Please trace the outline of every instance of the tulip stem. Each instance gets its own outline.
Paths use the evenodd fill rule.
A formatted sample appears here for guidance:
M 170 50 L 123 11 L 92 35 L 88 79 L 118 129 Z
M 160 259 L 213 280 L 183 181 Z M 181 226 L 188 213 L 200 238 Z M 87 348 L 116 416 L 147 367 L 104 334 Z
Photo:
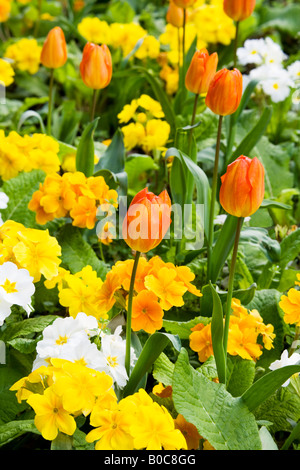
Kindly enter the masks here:
M 234 46 L 234 61 L 233 59 L 234 68 L 236 68 L 237 62 L 237 51 L 238 45 L 239 27 L 239 21 L 237 21 L 236 24 L 236 30 Z
M 228 286 L 227 300 L 226 303 L 225 323 L 224 327 L 223 344 L 225 355 L 226 357 L 227 351 L 228 336 L 231 310 L 231 306 L 233 293 L 234 279 L 236 262 L 237 258 L 239 241 L 241 230 L 243 224 L 244 218 L 239 216 L 238 220 L 234 244 L 230 267 Z
M 93 90 L 92 102 L 91 111 L 91 121 L 93 121 L 95 117 L 96 106 L 97 102 L 98 95 L 97 90 Z
M 188 148 L 189 152 L 188 156 L 190 156 L 191 150 L 191 146 L 193 133 L 194 129 L 192 127 L 194 126 L 195 122 L 196 115 L 198 102 L 199 96 L 199 94 L 196 94 L 195 97 L 193 110 L 191 122 L 191 127 L 189 135 L 189 139 Z
M 48 111 L 47 131 L 47 132 L 49 136 L 51 135 L 52 121 L 52 110 L 53 102 L 52 104 L 53 98 L 53 94 L 54 74 L 54 69 L 51 69 L 50 74 L 49 92 Z
M 136 251 L 134 263 L 132 272 L 128 297 L 127 319 L 126 320 L 126 346 L 125 363 L 125 367 L 129 378 L 130 372 L 130 365 L 131 359 L 130 361 L 131 343 L 131 326 L 132 308 L 132 304 L 134 288 L 135 279 L 139 260 L 141 252 Z
M 183 53 L 182 62 L 183 80 L 184 82 L 185 78 L 185 52 L 186 34 L 186 8 L 184 8 L 183 11 L 183 29 L 182 48 L 182 55 Z
M 215 155 L 214 169 L 213 174 L 211 196 L 211 201 L 209 222 L 208 245 L 207 273 L 207 280 L 210 281 L 211 273 L 211 260 L 213 240 L 214 230 L 214 218 L 215 204 L 217 192 L 218 175 L 219 159 L 220 148 L 223 116 L 219 115 L 219 119 L 217 137 Z

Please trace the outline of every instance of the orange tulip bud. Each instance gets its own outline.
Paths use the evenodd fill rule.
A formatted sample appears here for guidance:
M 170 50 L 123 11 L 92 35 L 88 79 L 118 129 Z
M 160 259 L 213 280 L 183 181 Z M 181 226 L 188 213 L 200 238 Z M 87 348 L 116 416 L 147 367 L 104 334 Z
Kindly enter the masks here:
M 250 17 L 254 10 L 255 6 L 255 0 L 224 0 L 223 7 L 226 14 L 235 21 L 242 21 Z
M 146 253 L 159 245 L 169 228 L 171 221 L 170 217 L 171 207 L 171 201 L 166 189 L 158 196 L 155 195 L 146 188 L 145 188 L 134 197 L 129 207 L 123 222 L 123 238 L 131 249 L 139 252 Z
M 112 60 L 110 51 L 108 47 L 104 44 L 100 46 L 92 43 L 87 43 L 84 48 L 82 60 L 80 64 L 80 71 L 82 79 L 86 86 L 95 90 L 104 88 L 108 86 L 111 80 L 112 74 Z
M 181 8 L 188 8 L 193 6 L 197 0 L 173 0 L 176 6 L 177 6 Z
M 252 159 L 242 155 L 229 165 L 225 174 L 221 177 L 220 200 L 221 205 L 227 213 L 237 217 L 248 217 L 257 211 L 263 201 L 265 188 L 264 181 L 264 167 L 256 157 Z
M 65 37 L 63 32 L 61 28 L 57 26 L 50 30 L 46 39 L 43 46 L 41 53 L 41 63 L 46 67 L 51 69 L 55 69 L 61 67 L 66 63 L 67 59 L 67 49 Z
M 218 57 L 217 52 L 209 55 L 207 49 L 202 49 L 195 52 L 187 72 L 185 80 L 185 84 L 187 89 L 193 93 L 198 94 L 207 93 L 209 88 L 210 83 L 216 72 L 218 61 Z
M 210 84 L 206 98 L 206 105 L 216 114 L 223 116 L 233 114 L 237 109 L 241 101 L 243 85 L 243 80 L 241 72 L 237 69 L 232 70 L 222 69 L 215 74 Z
M 166 17 L 166 21 L 173 26 L 179 28 L 183 27 L 183 20 L 184 22 L 183 13 L 183 9 L 179 7 L 171 0 L 170 3 L 167 13 Z

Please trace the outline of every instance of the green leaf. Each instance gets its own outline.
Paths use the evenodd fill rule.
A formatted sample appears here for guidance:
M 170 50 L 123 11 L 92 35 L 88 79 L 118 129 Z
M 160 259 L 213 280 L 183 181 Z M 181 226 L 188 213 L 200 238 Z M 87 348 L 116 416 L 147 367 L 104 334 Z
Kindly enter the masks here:
M 17 128 L 18 132 L 19 132 L 25 122 L 29 119 L 33 117 L 37 119 L 40 125 L 41 131 L 44 135 L 46 132 L 45 127 L 42 119 L 40 115 L 40 114 L 35 111 L 31 110 L 27 110 L 29 111 L 25 111 L 21 116 L 19 120 Z
M 127 195 L 128 179 L 127 174 L 125 170 L 125 156 L 126 152 L 124 144 L 123 134 L 121 130 L 118 128 L 115 133 L 110 144 L 102 156 L 99 160 L 94 169 L 94 176 L 102 175 L 105 179 L 108 185 L 109 183 L 109 178 L 120 186 L 120 190 L 123 195 Z
M 232 155 L 228 162 L 228 164 L 232 163 L 235 160 L 241 155 L 249 155 L 252 149 L 253 149 L 264 134 L 270 121 L 272 114 L 272 107 L 266 107 L 257 123 L 244 139 L 240 143 Z
M 93 122 L 89 123 L 84 130 L 79 143 L 76 154 L 76 167 L 77 171 L 84 173 L 86 177 L 92 176 L 94 172 L 94 164 L 95 154 L 94 143 L 93 136 L 94 138 L 94 133 L 98 124 L 99 118 L 96 118 Z
M 172 384 L 172 380 L 174 369 L 174 364 L 170 361 L 168 357 L 165 353 L 161 353 L 154 363 L 154 366 L 152 374 L 155 379 L 159 382 L 160 382 L 165 386 L 171 386 Z
M 198 316 L 193 319 L 186 322 L 182 322 L 170 320 L 163 319 L 163 326 L 166 331 L 175 335 L 178 335 L 180 339 L 184 340 L 185 339 L 189 339 L 189 337 L 191 333 L 191 328 L 192 328 L 197 325 L 197 324 L 202 323 L 205 325 L 211 320 L 205 317 Z
M 33 333 L 37 333 L 41 332 L 58 317 L 54 315 L 43 315 L 23 320 L 18 322 L 14 322 L 6 323 L 6 328 L 0 331 L 0 339 L 5 342 L 10 341 L 16 338 L 19 338 L 23 336 L 27 336 Z
M 263 228 L 257 227 L 246 227 L 241 231 L 240 240 L 240 244 L 244 243 L 251 244 L 260 249 L 265 255 L 269 261 L 274 262 L 278 262 L 281 257 L 281 246 L 277 240 L 270 238 L 267 230 Z
M 229 393 L 233 396 L 237 397 L 242 395 L 252 384 L 255 376 L 255 361 L 245 360 L 237 356 L 235 357 L 229 355 L 227 362 L 227 389 Z
M 183 204 L 181 203 L 186 203 L 186 198 L 190 193 L 191 187 L 187 185 L 195 185 L 197 192 L 197 196 L 196 203 L 204 205 L 204 209 L 210 206 L 211 191 L 208 179 L 204 171 L 186 155 L 176 148 L 169 148 L 165 154 L 165 158 L 172 156 L 179 160 L 180 164 L 181 165 L 173 168 L 175 161 L 172 165 L 170 185 L 171 185 L 172 200 L 176 203 Z M 204 218 L 203 225 L 205 234 L 208 234 L 209 218 L 209 211 L 204 210 Z M 190 174 L 194 179 L 189 179 Z
M 196 426 L 200 435 L 205 439 L 217 450 L 261 450 L 261 445 L 257 426 L 254 416 L 241 399 L 232 397 L 226 390 L 225 385 L 212 382 L 201 373 L 196 371 L 189 363 L 187 351 L 182 349 L 175 365 L 173 380 L 173 391 L 172 395 L 175 407 L 178 413 L 182 414 L 186 420 Z
M 216 242 L 213 247 L 212 254 L 211 282 L 215 283 L 217 280 L 221 270 L 225 263 L 233 247 L 236 231 L 237 226 L 238 218 L 231 215 L 228 215 L 222 228 L 219 234 Z
M 129 379 L 125 388 L 124 387 L 123 395 L 124 397 L 129 395 L 135 393 L 139 384 L 142 379 L 149 371 L 151 367 L 158 357 L 168 344 L 171 344 L 178 352 L 180 349 L 180 341 L 178 337 L 165 333 L 161 332 L 157 332 L 148 337 L 146 342 L 134 367 L 132 371 Z
M 266 374 L 255 382 L 253 384 L 241 397 L 245 404 L 246 404 L 250 411 L 253 411 L 273 394 L 279 388 L 294 374 L 300 373 L 300 365 L 291 365 L 277 369 Z
M 201 291 L 203 295 L 200 299 L 200 308 L 203 315 L 208 316 L 212 316 L 213 306 L 213 299 L 211 289 L 209 285 L 206 285 L 202 287 Z M 254 283 L 246 289 L 239 289 L 233 291 L 233 298 L 239 299 L 244 306 L 248 305 L 254 297 L 257 287 L 258 286 Z M 227 291 L 219 290 L 218 294 L 223 305 L 226 302 L 227 298 Z
M 147 155 L 142 155 L 134 154 L 127 157 L 125 165 L 125 170 L 128 176 L 128 195 L 134 196 L 136 194 L 145 187 L 147 182 L 145 176 L 143 177 L 147 172 L 159 169 L 158 168 L 158 165 L 154 162 L 153 158 Z
M 273 438 L 271 434 L 265 426 L 262 426 L 259 432 L 260 437 L 262 444 L 262 450 L 278 450 L 278 447 Z
M 298 227 L 298 229 L 292 232 L 283 239 L 281 243 L 281 253 L 279 265 L 282 270 L 286 267 L 288 263 L 292 261 L 299 255 L 300 249 L 300 230 Z
M 224 334 L 223 327 L 223 307 L 219 296 L 212 284 L 210 283 L 211 290 L 213 299 L 213 309 L 211 325 L 212 344 L 219 380 L 222 383 L 226 383 L 226 357 L 224 352 L 223 335 Z
M 85 266 L 90 265 L 97 273 L 99 277 L 103 280 L 108 272 L 108 268 L 106 264 L 98 258 L 95 252 L 89 243 L 85 241 L 79 228 L 75 227 L 70 224 L 67 224 L 62 227 L 57 235 L 57 240 L 61 247 L 62 251 L 61 259 L 63 264 L 74 274 L 82 270 Z
M 0 446 L 7 444 L 14 439 L 21 436 L 26 433 L 30 432 L 31 433 L 40 434 L 35 425 L 33 420 L 21 420 L 23 421 L 17 420 L 19 421 L 12 421 L 7 423 L 0 426 Z
M 25 173 L 21 173 L 16 177 L 4 182 L 2 189 L 7 195 L 9 198 L 7 209 L 1 210 L 1 214 L 4 221 L 11 220 L 21 223 L 27 227 L 36 228 L 41 228 L 36 222 L 35 219 L 36 214 L 28 209 L 28 204 L 32 198 L 32 194 L 39 188 L 39 184 L 45 180 L 45 173 L 41 170 L 32 170 L 31 172 Z
M 294 37 L 298 34 L 299 30 L 299 26 L 300 6 L 296 4 L 291 4 L 289 5 L 284 5 L 284 7 L 276 7 L 272 5 L 272 7 L 267 6 L 261 9 L 261 23 L 259 26 L 260 29 L 265 30 L 269 30 L 275 28 L 287 33 Z

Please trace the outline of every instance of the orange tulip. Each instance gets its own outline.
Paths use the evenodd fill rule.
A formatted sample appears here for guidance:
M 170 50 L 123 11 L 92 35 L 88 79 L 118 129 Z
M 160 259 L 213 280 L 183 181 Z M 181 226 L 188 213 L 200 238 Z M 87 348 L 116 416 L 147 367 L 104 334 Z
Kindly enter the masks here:
M 67 59 L 67 49 L 65 37 L 63 32 L 61 28 L 57 26 L 50 30 L 46 39 L 43 46 L 41 53 L 41 63 L 46 67 L 51 69 L 55 69 L 61 67 L 66 63 Z
M 256 157 L 252 159 L 242 155 L 227 167 L 226 173 L 221 177 L 220 200 L 221 205 L 227 213 L 237 217 L 246 217 L 250 216 L 257 211 L 263 201 L 265 188 L 264 181 L 264 167 Z
M 217 52 L 209 55 L 207 49 L 202 49 L 195 52 L 187 72 L 185 80 L 185 84 L 187 89 L 193 93 L 198 94 L 207 93 L 210 83 L 216 72 L 218 61 L 218 57 Z
M 233 114 L 237 109 L 241 101 L 243 85 L 243 80 L 241 72 L 237 69 L 230 70 L 226 69 L 222 69 L 215 74 L 210 84 L 206 98 L 206 105 L 216 114 L 223 116 Z
M 224 0 L 223 7 L 226 14 L 235 21 L 242 21 L 250 17 L 254 10 L 255 6 L 255 0 Z
M 80 64 L 80 70 L 81 76 L 85 85 L 92 89 L 97 90 L 102 89 L 108 86 L 111 80 L 112 74 L 112 60 L 110 51 L 108 47 L 104 44 L 100 46 L 92 43 L 87 43 L 84 48 L 82 60 Z
M 170 215 L 171 201 L 166 189 L 158 196 L 155 195 L 146 188 L 145 188 L 134 197 L 129 207 L 123 222 L 123 238 L 131 249 L 138 252 L 146 253 L 158 246 L 166 234 L 171 222 Z
M 172 0 L 170 0 L 170 4 L 167 13 L 166 17 L 166 21 L 173 26 L 179 28 L 183 27 L 183 21 L 184 21 L 182 8 L 178 7 Z
M 180 7 L 185 9 L 191 7 L 195 4 L 196 0 L 173 0 L 176 6 Z

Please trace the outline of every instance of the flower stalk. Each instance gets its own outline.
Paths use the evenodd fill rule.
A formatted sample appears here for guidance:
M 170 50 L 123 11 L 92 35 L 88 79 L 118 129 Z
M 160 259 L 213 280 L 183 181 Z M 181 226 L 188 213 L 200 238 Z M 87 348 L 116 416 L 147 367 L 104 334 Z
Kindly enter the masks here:
M 227 351 L 228 337 L 230 319 L 231 311 L 231 306 L 233 293 L 234 279 L 236 262 L 237 258 L 240 235 L 244 219 L 243 217 L 239 217 L 238 220 L 234 244 L 232 256 L 230 267 L 228 286 L 227 300 L 226 304 L 225 321 L 224 329 L 223 344 L 225 355 L 226 358 Z
M 125 368 L 129 378 L 130 373 L 131 351 L 131 330 L 132 308 L 132 303 L 134 290 L 134 286 L 137 269 L 140 256 L 141 253 L 138 251 L 136 251 L 134 263 L 132 272 L 128 297 L 127 319 L 126 320 L 126 343 L 125 364 Z
M 48 112 L 47 128 L 47 132 L 49 136 L 51 136 L 52 128 L 52 117 L 53 99 L 53 95 L 54 75 L 54 69 L 51 69 L 50 72 L 49 92 Z
M 223 117 L 221 114 L 219 118 L 217 137 L 216 144 L 215 159 L 213 175 L 211 197 L 211 202 L 209 222 L 208 248 L 207 267 L 207 280 L 210 281 L 211 271 L 211 258 L 213 241 L 214 223 L 215 203 L 216 199 L 217 189 L 219 160 L 221 137 Z

